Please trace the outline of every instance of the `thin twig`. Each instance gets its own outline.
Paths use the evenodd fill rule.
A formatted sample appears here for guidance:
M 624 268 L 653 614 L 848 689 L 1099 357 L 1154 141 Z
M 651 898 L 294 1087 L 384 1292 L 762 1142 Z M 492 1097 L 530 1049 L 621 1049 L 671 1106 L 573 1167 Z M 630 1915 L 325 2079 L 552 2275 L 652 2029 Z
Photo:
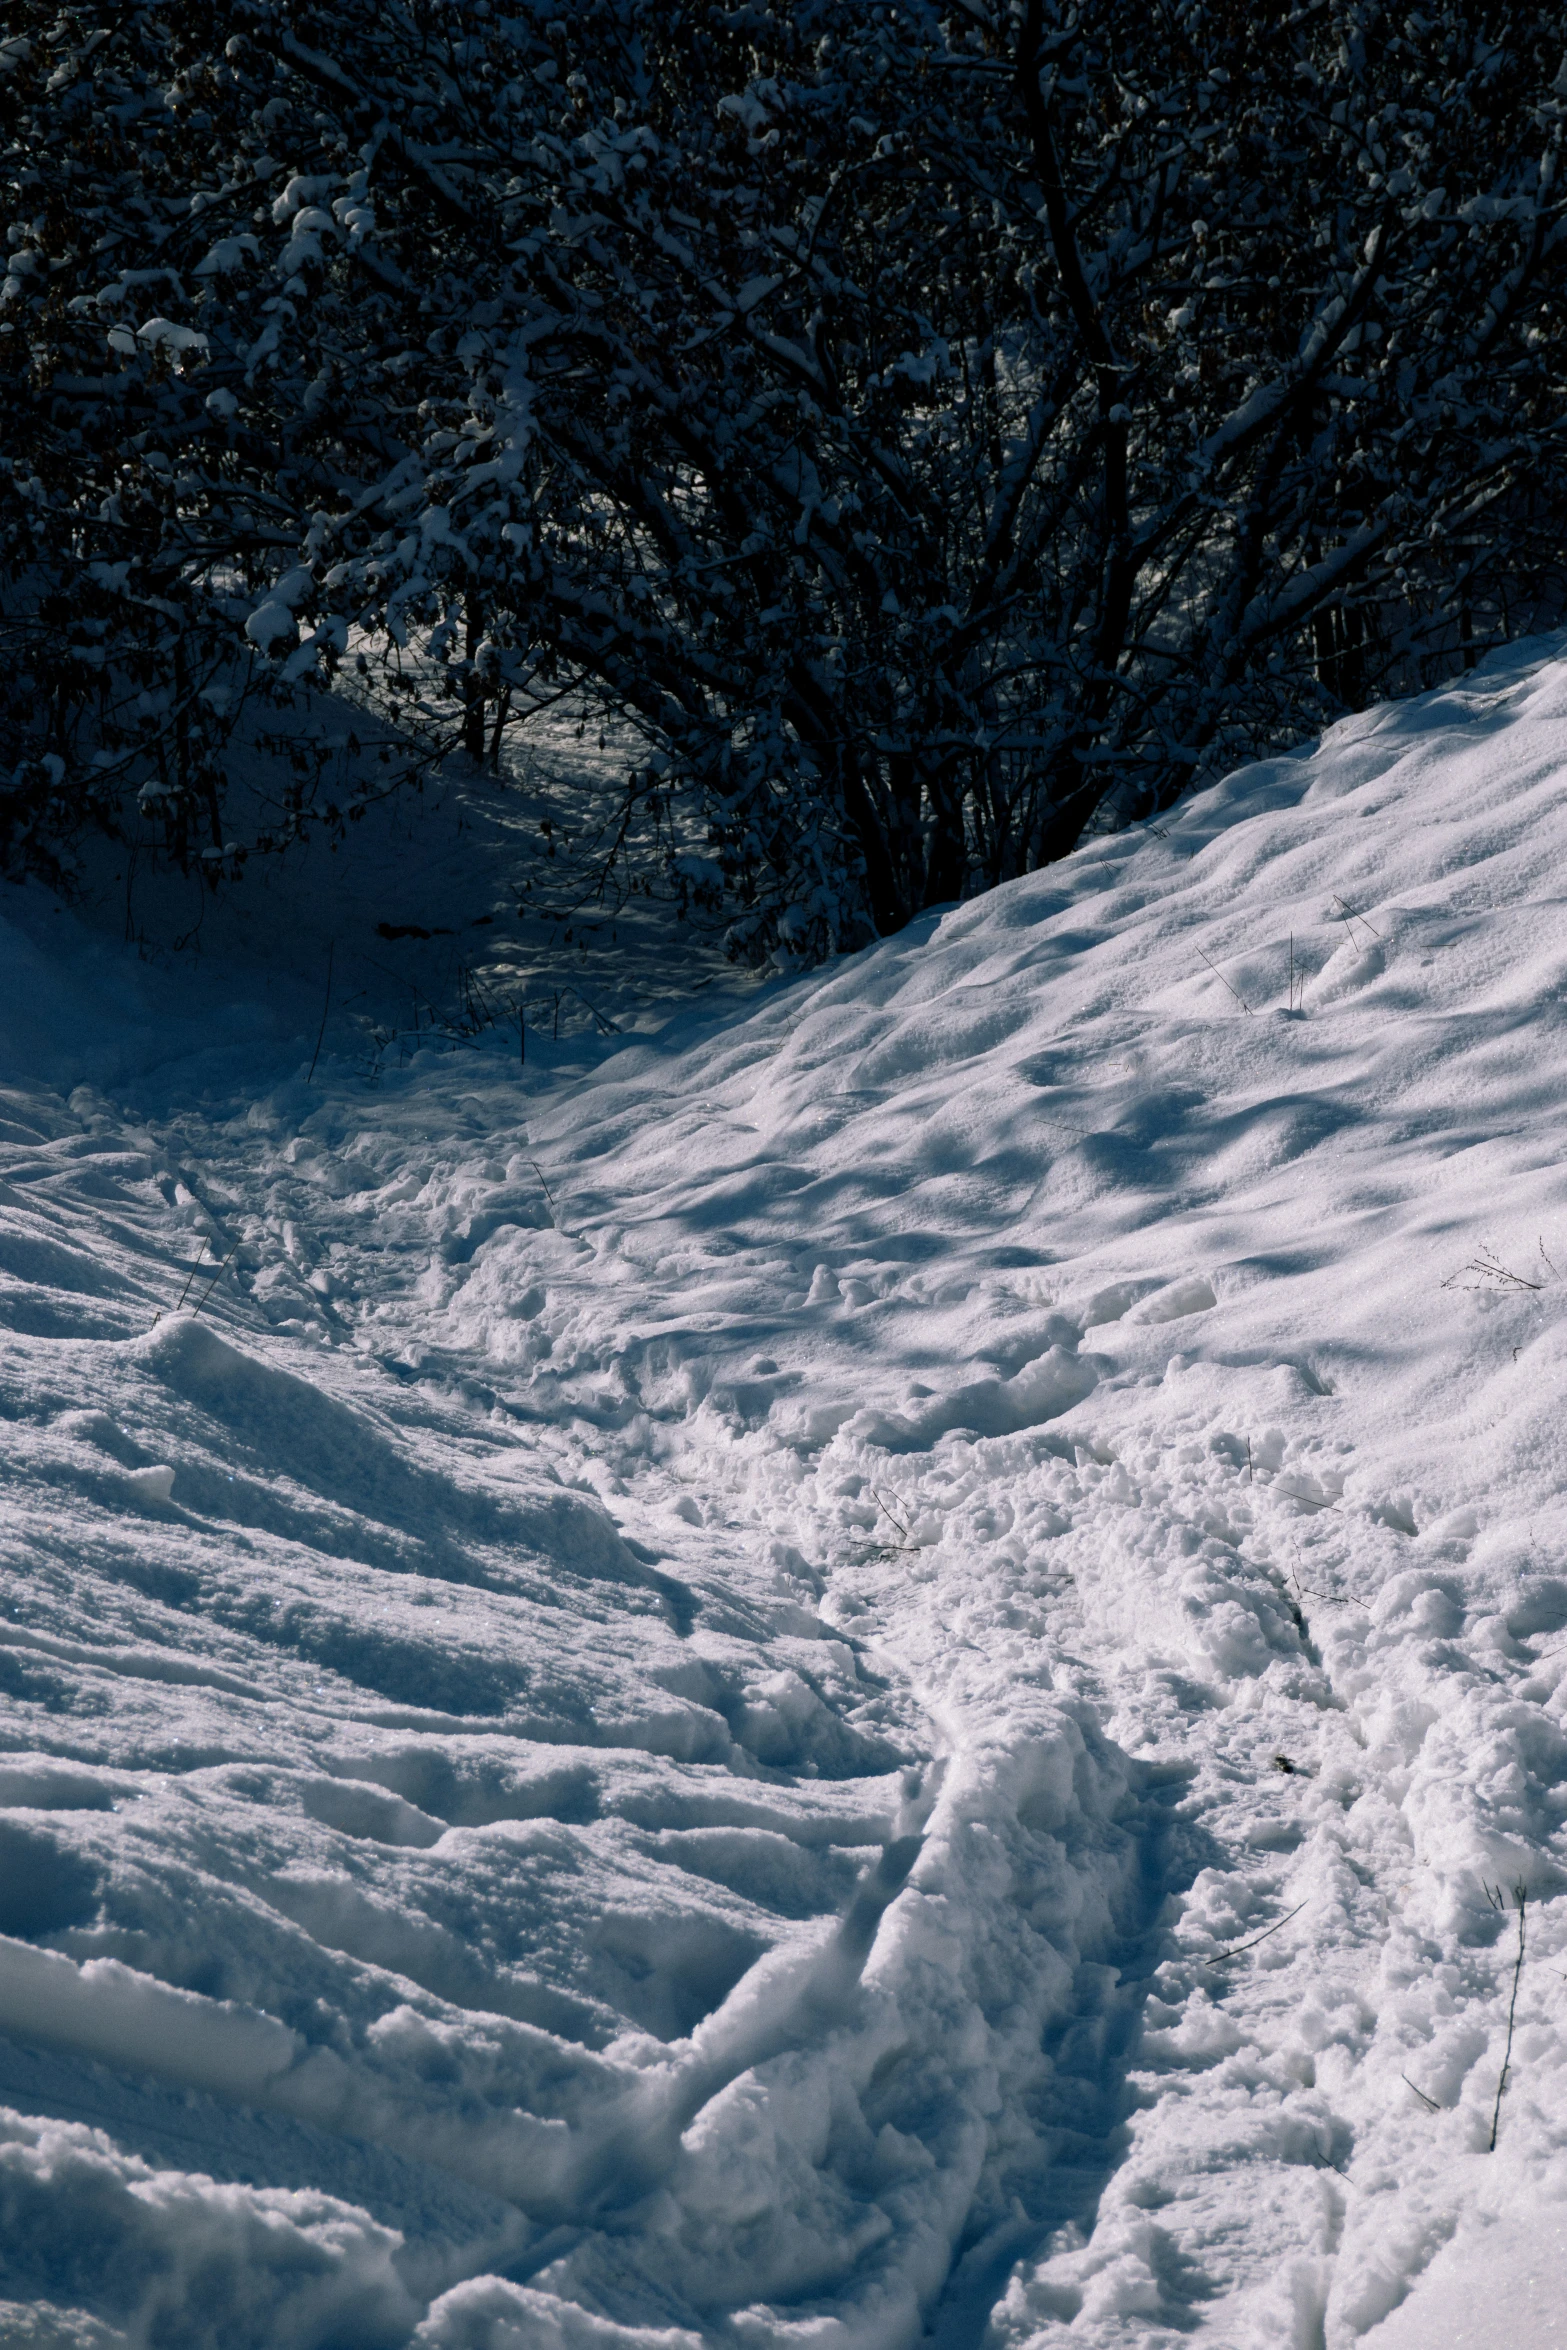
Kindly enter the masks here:
M 1439 2101 L 1432 2099 L 1413 2082 L 1406 2073 L 1401 2072 L 1400 2076 L 1426 2108 L 1433 2112 L 1441 2110 Z
M 909 1527 L 902 1521 L 873 1485 L 870 1490 L 882 1513 L 886 1516 L 901 1538 L 897 1544 L 876 1544 L 866 1555 L 873 1557 L 890 1557 L 917 1552 L 921 1546 L 912 1540 Z
M 1201 959 L 1213 975 L 1217 977 L 1234 999 L 1248 1015 L 1252 1014 L 1253 1008 L 1224 977 L 1203 950 L 1199 947 L 1196 951 Z
M 1275 1475 L 1269 1482 L 1272 1489 L 1319 1511 L 1334 1509 L 1340 1506 L 1340 1501 L 1312 1495 L 1285 1483 Z
M 552 1221 L 558 1231 L 559 1227 L 558 1216 L 553 1198 L 548 1185 L 536 1161 L 530 1156 L 528 1162 L 539 1181 L 549 1207 Z
M 223 1273 L 238 1247 L 239 1243 L 237 1238 L 220 1264 L 197 1304 L 192 1310 L 192 1318 L 198 1317 L 215 1289 Z
M 307 1087 L 312 1081 L 323 1039 L 330 1007 L 335 947 L 335 942 L 330 940 L 324 1001 L 320 1026 L 306 1081 Z
M 623 1032 L 615 1022 L 601 1011 L 584 993 L 575 983 L 567 982 L 570 989 L 598 1023 L 604 1033 L 622 1034 Z
M 1477 1255 L 1441 1284 L 1444 1289 L 1460 1287 L 1473 1291 L 1478 1283 L 1461 1281 L 1462 1274 L 1471 1274 L 1504 1290 L 1537 1292 L 1545 1286 L 1544 1282 L 1531 1280 L 1503 1264 L 1492 1249 L 1484 1246 Z
M 1211 1966 L 1221 1966 L 1261 1943 L 1279 1931 L 1307 1906 L 1307 1902 L 1303 1902 L 1274 1925 L 1250 1940 L 1206 1959 L 1205 1963 Z
M 870 1489 L 880 1508 L 906 1542 L 909 1537 L 909 1528 L 887 1502 L 879 1490 L 872 1486 Z
M 1526 1887 L 1520 1882 L 1515 1889 L 1518 1913 L 1518 1947 L 1513 1971 L 1503 2063 L 1497 2089 L 1487 2151 L 1494 2151 L 1497 2143 L 1502 2099 L 1508 2082 L 1520 1978 L 1525 1955 Z
M 181 1312 L 198 1272 L 201 1268 L 202 1256 L 212 1249 L 210 1240 L 204 1239 L 197 1258 L 190 1269 L 185 1284 L 173 1312 L 176 1316 Z M 162 1308 L 153 1316 L 153 1323 L 149 1327 L 155 1327 L 157 1322 L 162 1319 Z
M 1345 920 L 1347 928 L 1350 922 L 1361 922 L 1378 940 L 1385 936 L 1365 916 L 1352 907 L 1341 897 L 1335 895 L 1332 901 L 1342 909 L 1341 918 Z
M 190 1270 L 179 1300 L 174 1310 L 176 1314 L 181 1311 L 201 1265 L 202 1255 L 207 1253 L 216 1254 L 212 1249 L 210 1239 L 204 1239 L 202 1251 L 198 1253 L 198 1257 Z

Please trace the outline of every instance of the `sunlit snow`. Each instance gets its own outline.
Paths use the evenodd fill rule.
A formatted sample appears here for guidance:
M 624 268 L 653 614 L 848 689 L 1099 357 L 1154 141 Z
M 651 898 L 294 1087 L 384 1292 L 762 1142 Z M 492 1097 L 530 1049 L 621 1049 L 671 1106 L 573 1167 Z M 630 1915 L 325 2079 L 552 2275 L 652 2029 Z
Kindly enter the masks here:
M 363 1044 L 399 975 L 342 940 L 432 919 L 412 871 L 403 907 L 308 905 L 268 993 L 256 955 L 146 962 L 35 888 L 0 892 L 0 1727 L 0 2341 L 188 2350 L 905 2350 L 1345 2350 L 1559 2342 L 1567 2280 L 1567 1735 L 1567 1162 L 1567 657 L 1537 641 L 1437 694 L 1345 721 L 1311 754 L 1249 768 L 1174 812 L 808 977 L 709 993 L 519 1048 L 516 1029 Z M 312 1081 L 326 938 L 340 977 Z M 483 890 L 450 842 L 429 888 Z

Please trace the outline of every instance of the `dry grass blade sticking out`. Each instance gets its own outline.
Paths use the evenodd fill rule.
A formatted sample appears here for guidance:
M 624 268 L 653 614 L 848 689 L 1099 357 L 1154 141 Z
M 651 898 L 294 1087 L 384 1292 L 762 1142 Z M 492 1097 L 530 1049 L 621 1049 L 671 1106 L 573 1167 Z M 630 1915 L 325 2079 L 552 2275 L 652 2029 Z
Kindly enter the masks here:
M 1297 966 L 1294 945 L 1294 935 L 1292 930 L 1289 934 L 1289 963 L 1287 1008 L 1291 1014 L 1305 1014 L 1304 996 L 1307 974 L 1304 964 Z
M 335 940 L 329 942 L 322 1016 L 314 1049 L 305 1082 L 307 1087 L 312 1083 L 324 1037 L 331 1002 L 335 948 Z
M 187 1278 L 173 1312 L 176 1316 L 183 1310 L 186 1300 L 202 1266 L 203 1257 L 214 1253 L 210 1240 L 204 1239 L 196 1259 L 188 1273 Z M 149 1328 L 154 1328 L 164 1315 L 161 1308 L 154 1316 Z
M 1308 1903 L 1302 1902 L 1272 1926 L 1247 1941 L 1229 1948 L 1207 1959 L 1204 1963 L 1213 1967 L 1223 1966 L 1249 1951 L 1278 1932 L 1306 1907 Z
M 1546 1275 L 1559 1278 L 1558 1270 L 1544 1249 L 1543 1237 L 1538 1240 L 1538 1253 L 1543 1271 L 1540 1278 L 1531 1278 L 1503 1263 L 1495 1250 L 1488 1244 L 1440 1285 L 1445 1289 L 1459 1288 L 1470 1291 L 1492 1288 L 1511 1293 L 1540 1291 L 1547 1286 Z
M 1348 935 L 1352 944 L 1357 944 L 1355 925 L 1363 927 L 1376 939 L 1381 940 L 1385 936 L 1366 917 L 1342 898 L 1334 894 L 1333 902 L 1340 910 L 1339 917 L 1344 923 Z
M 869 1553 L 873 1556 L 894 1556 L 915 1551 L 920 1547 L 913 1539 L 910 1527 L 889 1504 L 878 1489 L 871 1486 L 870 1490 L 881 1512 L 896 1530 L 900 1538 L 897 1543 L 876 1545 Z
M 1236 990 L 1202 949 L 1198 947 L 1197 951 L 1200 959 L 1214 976 L 1218 978 L 1227 991 L 1248 1015 L 1253 1014 L 1253 1007 Z
M 1517 2001 L 1525 1955 L 1527 1888 L 1522 1881 L 1514 1887 L 1517 1909 L 1518 1931 L 1517 1946 L 1512 1975 L 1503 2063 L 1496 2092 L 1487 2151 L 1496 2151 L 1502 2099 L 1508 2085 L 1515 2026 Z M 1505 1907 L 1499 1887 L 1494 1904 L 1499 1910 Z
M 536 1160 L 530 1154 L 528 1161 L 543 1191 L 549 1210 L 553 1227 L 558 1231 L 564 1232 L 564 1227 L 560 1224 L 558 1210 L 549 1186 Z

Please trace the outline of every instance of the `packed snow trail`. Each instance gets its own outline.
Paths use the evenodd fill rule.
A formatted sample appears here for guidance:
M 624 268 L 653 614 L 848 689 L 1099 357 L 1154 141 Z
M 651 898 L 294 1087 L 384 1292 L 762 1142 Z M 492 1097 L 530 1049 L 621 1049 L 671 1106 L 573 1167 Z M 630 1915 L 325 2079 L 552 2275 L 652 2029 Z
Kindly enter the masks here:
M 14 1022 L 0 1174 L 5 1613 L 0 1620 L 0 2337 L 44 2343 L 831 2350 L 1399 2349 L 1475 2340 L 1476 2309 L 1519 2350 L 1553 2339 L 1566 2268 L 1562 2004 L 1567 1628 L 1561 1412 L 1567 660 L 1539 645 L 1192 798 L 1162 829 L 1114 839 L 834 967 L 519 1071 L 494 1038 L 377 1070 L 274 1013 L 130 966 L 21 892 L 0 937 Z

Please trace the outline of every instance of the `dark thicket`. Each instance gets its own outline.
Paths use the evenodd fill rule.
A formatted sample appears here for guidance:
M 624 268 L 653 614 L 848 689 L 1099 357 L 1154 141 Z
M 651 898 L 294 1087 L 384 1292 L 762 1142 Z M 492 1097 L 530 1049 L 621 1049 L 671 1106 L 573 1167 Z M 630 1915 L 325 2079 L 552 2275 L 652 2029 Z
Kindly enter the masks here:
M 160 813 L 175 854 L 222 851 L 222 733 L 247 682 L 278 693 L 351 657 L 360 700 L 421 712 L 477 758 L 563 695 L 639 740 L 626 800 L 659 808 L 684 883 L 734 906 L 737 951 L 822 950 L 1063 854 L 1088 827 L 1156 814 L 1201 771 L 1309 732 L 1342 707 L 1427 681 L 1552 606 L 1564 519 L 1563 32 L 1556 7 L 1153 0 L 798 1 L 734 7 L 651 0 L 300 3 L 50 12 L 23 3 L 0 61 L 12 250 L 0 350 L 9 421 L 0 619 L 15 681 L 2 744 L 13 845 L 48 849 L 83 815 L 114 824 L 130 790 Z

